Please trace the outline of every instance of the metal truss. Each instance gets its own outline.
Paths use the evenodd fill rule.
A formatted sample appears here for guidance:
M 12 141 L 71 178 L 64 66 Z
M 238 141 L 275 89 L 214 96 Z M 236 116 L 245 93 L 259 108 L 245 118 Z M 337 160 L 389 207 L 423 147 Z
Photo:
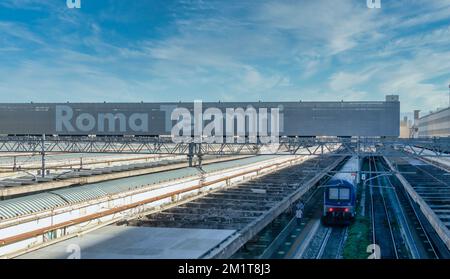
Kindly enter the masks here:
M 156 154 L 168 154 L 193 156 L 214 155 L 267 155 L 271 154 L 286 155 L 364 156 L 398 156 L 405 151 L 414 156 L 443 157 L 450 157 L 450 138 L 407 139 L 385 138 L 341 138 L 333 137 L 301 138 L 281 137 L 278 144 L 251 143 L 247 142 L 239 143 L 174 143 L 170 137 L 59 137 L 5 136 L 0 138 L 0 152 L 21 153 L 91 153 Z

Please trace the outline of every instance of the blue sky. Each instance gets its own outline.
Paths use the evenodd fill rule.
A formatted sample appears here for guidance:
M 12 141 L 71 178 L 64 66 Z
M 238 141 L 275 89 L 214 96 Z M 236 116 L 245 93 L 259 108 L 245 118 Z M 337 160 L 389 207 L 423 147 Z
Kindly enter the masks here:
M 231 1 L 181 0 L 177 1 L 159 0 L 82 0 L 82 9 L 67 9 L 66 0 L 0 0 L 0 102 L 83 102 L 192 101 L 196 99 L 207 101 L 269 101 L 384 100 L 386 94 L 400 94 L 403 112 L 419 109 L 427 111 L 448 105 L 448 85 L 450 81 L 450 0 L 382 0 L 382 9 L 367 9 L 366 0 L 343 0 L 265 1 L 249 0 Z

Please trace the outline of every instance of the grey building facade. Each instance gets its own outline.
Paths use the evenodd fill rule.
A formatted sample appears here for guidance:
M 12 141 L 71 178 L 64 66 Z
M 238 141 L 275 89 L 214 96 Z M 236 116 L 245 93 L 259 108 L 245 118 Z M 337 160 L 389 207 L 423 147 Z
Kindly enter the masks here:
M 418 131 L 419 137 L 450 137 L 450 106 L 449 108 L 443 109 L 436 112 L 431 113 L 418 119 Z

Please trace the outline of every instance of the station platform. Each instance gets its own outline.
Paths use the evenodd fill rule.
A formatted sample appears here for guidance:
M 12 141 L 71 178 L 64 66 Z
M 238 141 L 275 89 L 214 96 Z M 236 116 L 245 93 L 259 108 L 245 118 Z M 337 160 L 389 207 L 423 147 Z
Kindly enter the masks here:
M 80 255 L 80 259 L 193 259 L 201 257 L 203 254 L 223 241 L 236 231 L 232 230 L 199 229 L 173 228 L 133 227 L 111 225 L 78 237 L 72 238 L 43 248 L 20 256 L 17 259 L 68 259 L 74 252 L 73 247 L 79 247 Z

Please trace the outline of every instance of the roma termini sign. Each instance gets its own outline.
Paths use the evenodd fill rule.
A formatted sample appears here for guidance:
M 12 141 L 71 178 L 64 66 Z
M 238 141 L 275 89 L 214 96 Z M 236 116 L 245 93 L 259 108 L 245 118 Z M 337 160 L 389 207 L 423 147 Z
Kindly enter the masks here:
M 168 135 L 184 137 L 215 137 L 216 139 L 229 137 L 238 138 L 243 135 L 247 137 L 312 136 L 398 136 L 400 123 L 400 105 L 399 101 L 375 102 L 303 102 L 205 103 L 199 101 L 190 103 L 42 103 L 20 104 L 0 104 L 0 135 L 126 135 L 147 136 Z

